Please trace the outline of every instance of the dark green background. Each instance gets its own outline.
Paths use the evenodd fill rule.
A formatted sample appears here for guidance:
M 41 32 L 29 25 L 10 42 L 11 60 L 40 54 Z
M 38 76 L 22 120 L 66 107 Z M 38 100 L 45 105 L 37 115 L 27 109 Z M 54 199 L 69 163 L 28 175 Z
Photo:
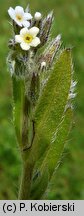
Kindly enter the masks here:
M 49 199 L 84 199 L 84 1 L 82 0 L 41 0 L 29 0 L 32 15 L 36 11 L 41 11 L 45 16 L 50 10 L 54 9 L 54 14 L 55 18 L 53 27 L 53 31 L 52 35 L 54 36 L 61 33 L 64 46 L 73 46 L 73 60 L 74 64 L 75 76 L 78 82 L 77 87 L 77 96 L 75 100 L 74 108 L 74 125 L 72 131 L 70 135 L 68 144 L 65 149 L 59 168 L 53 181 L 53 186 L 52 191 L 49 196 Z M 8 16 L 7 11 L 10 6 L 13 7 L 17 5 L 23 5 L 25 8 L 28 2 L 27 0 L 22 1 L 20 0 L 0 0 L 0 199 L 17 199 L 17 196 L 19 184 L 19 177 L 21 169 L 21 165 L 20 160 L 19 151 L 15 137 L 12 119 L 12 93 L 11 78 L 6 65 L 6 58 L 8 53 L 8 49 L 7 45 L 9 37 L 11 37 L 12 31 L 11 27 L 9 23 L 10 20 Z

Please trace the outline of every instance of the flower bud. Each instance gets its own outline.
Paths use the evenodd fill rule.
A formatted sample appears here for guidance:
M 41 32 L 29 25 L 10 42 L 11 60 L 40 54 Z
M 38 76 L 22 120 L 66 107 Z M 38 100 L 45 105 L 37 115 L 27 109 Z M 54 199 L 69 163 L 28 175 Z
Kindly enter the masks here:
M 43 46 L 48 40 L 50 33 L 51 28 L 53 20 L 53 12 L 51 11 L 48 15 L 42 22 L 42 26 L 40 34 L 41 45 Z
M 46 62 L 44 60 L 41 64 L 41 70 L 45 69 L 46 67 Z
M 42 17 L 42 14 L 40 12 L 36 12 L 34 16 L 34 17 L 36 21 L 40 21 Z

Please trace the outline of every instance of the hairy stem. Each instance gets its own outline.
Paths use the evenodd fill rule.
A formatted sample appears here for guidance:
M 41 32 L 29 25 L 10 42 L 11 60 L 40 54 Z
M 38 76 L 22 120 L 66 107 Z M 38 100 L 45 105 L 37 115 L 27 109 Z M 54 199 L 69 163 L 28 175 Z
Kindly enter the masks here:
M 20 200 L 29 200 L 30 196 L 31 181 L 32 175 L 32 166 L 29 162 L 25 161 L 27 162 L 23 163 L 23 168 L 21 182 L 19 193 L 19 197 L 17 198 Z
M 22 130 L 22 140 L 23 150 L 24 150 L 28 147 L 29 143 L 28 134 L 28 124 L 29 110 L 29 105 L 30 107 L 29 102 L 26 96 L 25 95 L 24 101 L 23 114 L 23 120 L 22 125 L 23 123 Z
M 30 115 L 29 117 L 30 109 L 30 104 L 26 96 L 25 97 L 24 101 L 23 114 L 23 120 L 22 124 L 23 122 L 22 133 L 22 145 L 21 152 L 23 164 L 22 171 L 21 183 L 19 192 L 19 196 L 18 199 L 23 200 L 28 200 L 30 197 L 31 180 L 32 178 L 33 164 L 31 160 L 28 160 L 29 151 L 30 151 L 34 137 L 35 133 L 34 126 L 34 122 L 32 119 L 32 123 L 31 136 L 29 139 L 29 129 L 30 131 L 29 127 L 28 122 L 29 124 L 29 119 Z

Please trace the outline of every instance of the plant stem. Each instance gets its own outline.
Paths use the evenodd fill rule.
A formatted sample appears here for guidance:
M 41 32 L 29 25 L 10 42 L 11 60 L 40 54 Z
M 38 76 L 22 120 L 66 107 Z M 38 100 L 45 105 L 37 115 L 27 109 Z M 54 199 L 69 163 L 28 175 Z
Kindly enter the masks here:
M 30 194 L 31 183 L 32 173 L 32 167 L 30 163 L 28 162 L 30 161 L 27 161 L 23 163 L 23 168 L 21 182 L 19 193 L 19 195 L 18 199 L 21 200 L 29 200 Z
M 23 168 L 22 172 L 21 183 L 19 193 L 19 197 L 17 197 L 21 200 L 28 200 L 30 197 L 30 192 L 32 176 L 33 166 L 33 161 L 28 159 L 29 153 L 32 146 L 33 141 L 35 133 L 34 126 L 34 121 L 32 121 L 32 128 L 33 129 L 29 128 L 30 109 L 30 104 L 26 96 L 25 96 L 24 100 L 23 113 L 22 130 L 22 148 L 19 150 L 21 150 L 21 154 L 23 163 L 23 167 L 21 168 Z M 29 137 L 29 130 L 31 130 L 31 137 Z

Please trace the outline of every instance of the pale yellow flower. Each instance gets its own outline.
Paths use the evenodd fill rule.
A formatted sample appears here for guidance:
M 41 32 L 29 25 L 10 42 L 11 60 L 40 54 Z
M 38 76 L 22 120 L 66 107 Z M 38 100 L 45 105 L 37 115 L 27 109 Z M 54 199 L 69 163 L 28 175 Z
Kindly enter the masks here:
M 25 28 L 21 29 L 20 34 L 21 35 L 16 35 L 15 38 L 16 43 L 20 43 L 21 48 L 24 50 L 29 50 L 31 46 L 32 47 L 36 47 L 40 44 L 40 40 L 37 36 L 37 35 L 39 32 L 39 28 L 35 27 L 32 27 L 32 28 L 28 30 L 29 29 Z

